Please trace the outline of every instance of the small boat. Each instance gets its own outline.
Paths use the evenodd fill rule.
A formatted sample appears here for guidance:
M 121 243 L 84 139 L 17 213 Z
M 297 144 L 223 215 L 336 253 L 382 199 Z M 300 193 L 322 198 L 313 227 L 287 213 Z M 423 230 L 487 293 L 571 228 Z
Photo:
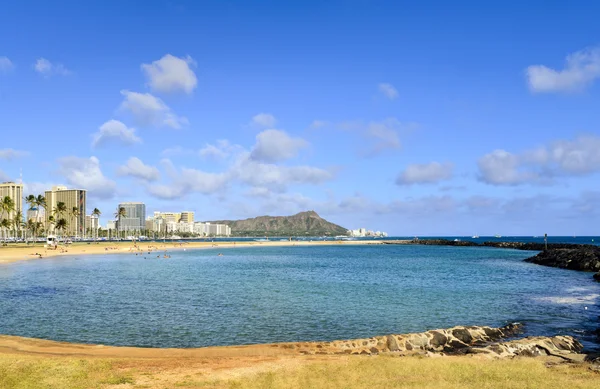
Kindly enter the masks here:
M 502 236 L 497 234 L 496 236 L 495 234 L 495 238 L 501 238 Z
M 479 237 L 479 235 L 476 235 L 472 236 L 472 239 L 478 239 Z

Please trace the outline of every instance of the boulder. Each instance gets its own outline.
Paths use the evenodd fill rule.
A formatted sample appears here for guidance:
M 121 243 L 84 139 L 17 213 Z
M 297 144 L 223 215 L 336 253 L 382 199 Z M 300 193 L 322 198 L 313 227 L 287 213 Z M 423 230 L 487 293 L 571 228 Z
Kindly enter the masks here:
M 545 266 L 555 267 L 574 270 L 600 272 L 600 247 L 594 246 L 583 246 L 573 249 L 549 249 L 541 252 L 536 255 L 525 260 L 527 262 L 533 263 Z

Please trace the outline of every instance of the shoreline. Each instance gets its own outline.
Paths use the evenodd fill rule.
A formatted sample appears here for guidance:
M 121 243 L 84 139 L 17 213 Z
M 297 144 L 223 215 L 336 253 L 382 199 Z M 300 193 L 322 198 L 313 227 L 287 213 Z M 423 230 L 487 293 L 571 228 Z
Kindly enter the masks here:
M 0 247 L 0 265 L 22 261 L 39 260 L 64 256 L 83 255 L 117 254 L 154 253 L 161 253 L 191 249 L 243 248 L 252 247 L 282 247 L 305 246 L 370 245 L 382 245 L 383 241 L 343 241 L 286 241 L 246 242 L 165 242 L 149 242 L 145 241 L 141 243 L 125 242 L 110 242 L 76 243 L 69 246 L 61 246 L 56 250 L 45 249 L 43 245 Z M 41 254 L 41 257 L 35 253 Z
M 485 355 L 494 359 L 521 355 L 514 350 L 535 349 L 542 342 L 546 342 L 549 348 L 554 348 L 557 353 L 567 352 L 570 359 L 584 362 L 583 346 L 571 336 L 553 336 L 521 337 L 523 324 L 513 323 L 501 327 L 477 326 L 459 326 L 443 329 L 433 329 L 424 332 L 382 335 L 365 338 L 325 341 L 305 341 L 236 345 L 211 346 L 187 348 L 173 348 L 122 346 L 76 343 L 7 335 L 0 335 L 0 354 L 13 354 L 118 358 L 213 358 L 269 356 L 352 355 L 360 356 L 386 354 L 412 355 L 418 354 L 431 356 L 435 354 L 443 356 L 451 356 L 472 354 Z M 522 355 L 534 356 L 545 354 L 536 352 Z M 500 350 L 505 344 L 510 346 Z

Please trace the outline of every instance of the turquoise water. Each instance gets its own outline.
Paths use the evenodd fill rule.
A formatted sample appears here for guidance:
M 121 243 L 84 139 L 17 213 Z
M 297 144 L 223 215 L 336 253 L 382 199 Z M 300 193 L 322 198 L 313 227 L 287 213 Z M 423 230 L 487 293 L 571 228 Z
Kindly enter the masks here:
M 521 262 L 533 252 L 487 248 L 385 245 L 381 246 L 337 246 L 246 248 L 173 251 L 170 259 L 157 259 L 155 255 L 116 254 L 81 257 L 66 257 L 13 263 L 0 267 L 0 333 L 73 342 L 152 347 L 188 347 L 294 341 L 346 339 L 393 333 L 401 333 L 461 325 L 502 325 L 516 320 L 525 323 L 526 335 L 570 334 L 582 339 L 588 347 L 593 347 L 591 331 L 598 327 L 600 284 L 593 281 L 591 274 L 539 266 Z

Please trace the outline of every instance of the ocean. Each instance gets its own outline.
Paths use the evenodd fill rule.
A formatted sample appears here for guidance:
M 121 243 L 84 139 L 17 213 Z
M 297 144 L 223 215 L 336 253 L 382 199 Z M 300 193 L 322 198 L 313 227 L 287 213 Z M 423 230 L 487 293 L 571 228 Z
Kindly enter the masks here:
M 545 267 L 522 262 L 536 252 L 479 247 L 400 245 L 322 246 L 260 247 L 172 251 L 170 259 L 156 258 L 156 253 L 143 256 L 125 254 L 61 257 L 11 263 L 0 267 L 0 333 L 4 334 L 81 343 L 150 347 L 193 347 L 298 341 L 318 341 L 359 338 L 395 333 L 417 332 L 460 325 L 501 326 L 512 321 L 525 324 L 525 335 L 574 335 L 589 349 L 597 348 L 592 331 L 598 327 L 600 286 L 588 273 Z

